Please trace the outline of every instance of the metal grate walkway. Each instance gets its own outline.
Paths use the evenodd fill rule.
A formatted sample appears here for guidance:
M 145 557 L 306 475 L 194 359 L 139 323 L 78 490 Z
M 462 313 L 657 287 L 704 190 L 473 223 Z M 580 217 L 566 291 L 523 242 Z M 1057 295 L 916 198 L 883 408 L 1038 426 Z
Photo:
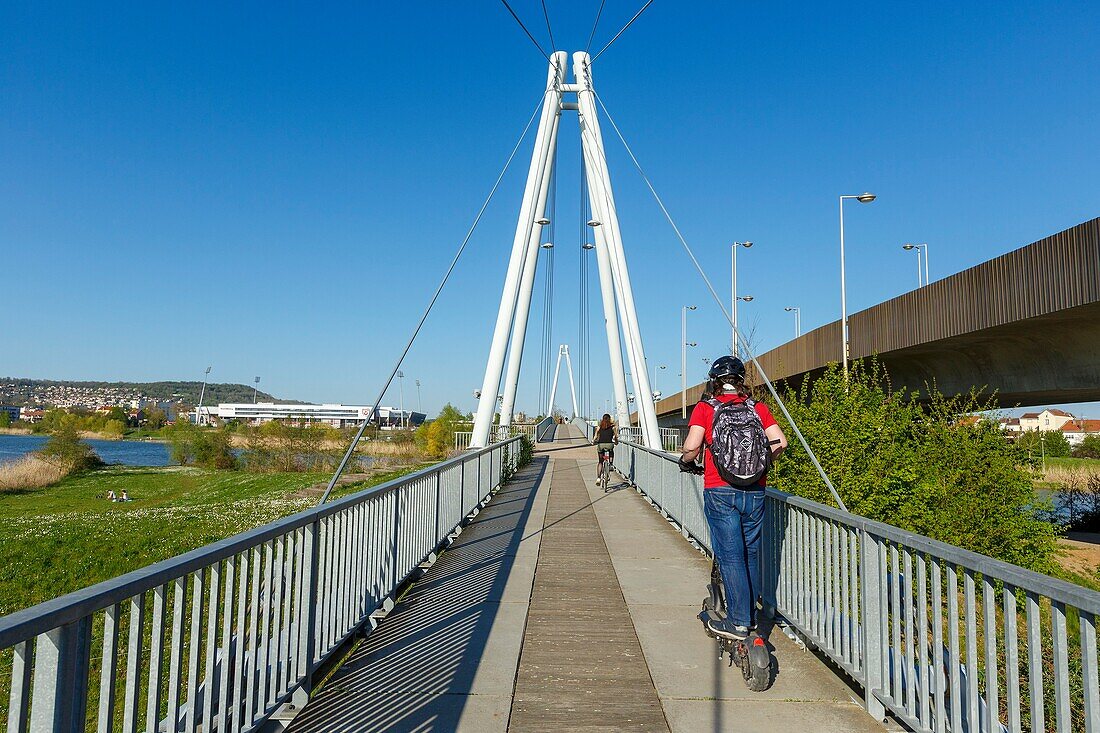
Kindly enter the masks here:
M 535 460 L 496 496 L 372 634 L 361 643 L 290 726 L 295 733 L 350 731 L 655 731 L 746 730 L 881 731 L 843 680 L 815 656 L 773 633 L 779 667 L 775 685 L 765 693 L 750 693 L 737 672 L 719 661 L 696 616 L 709 571 L 709 562 L 632 490 L 602 491 L 593 485 L 594 455 L 574 426 L 559 426 L 556 442 L 541 446 Z

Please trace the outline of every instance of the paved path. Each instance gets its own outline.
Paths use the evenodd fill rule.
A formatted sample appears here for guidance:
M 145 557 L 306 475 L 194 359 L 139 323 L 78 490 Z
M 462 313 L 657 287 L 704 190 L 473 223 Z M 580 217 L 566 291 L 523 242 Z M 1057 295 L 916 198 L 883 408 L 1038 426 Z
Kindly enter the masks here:
M 361 643 L 294 722 L 293 732 L 352 731 L 680 731 L 884 731 L 866 715 L 847 684 L 812 653 L 801 651 L 778 632 L 772 636 L 779 667 L 774 687 L 763 693 L 749 693 L 736 669 L 727 668 L 696 618 L 709 573 L 709 563 L 632 489 L 604 493 L 593 484 L 595 457 L 573 426 L 559 426 L 557 441 L 541 447 L 534 461 L 494 498 L 370 636 Z

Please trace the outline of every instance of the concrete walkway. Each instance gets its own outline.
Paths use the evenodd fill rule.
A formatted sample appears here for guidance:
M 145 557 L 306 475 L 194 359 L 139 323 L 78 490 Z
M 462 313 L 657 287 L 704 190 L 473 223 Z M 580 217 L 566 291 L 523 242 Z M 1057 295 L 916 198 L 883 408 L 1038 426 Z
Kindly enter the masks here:
M 801 651 L 778 632 L 772 635 L 779 667 L 774 686 L 764 693 L 748 692 L 737 669 L 727 667 L 696 618 L 709 574 L 709 561 L 695 550 L 632 489 L 604 492 L 594 485 L 595 457 L 573 426 L 559 426 L 557 441 L 540 446 L 534 461 L 497 495 L 373 633 L 359 645 L 290 727 L 292 731 L 675 731 L 884 731 L 868 717 L 844 680 L 810 652 Z

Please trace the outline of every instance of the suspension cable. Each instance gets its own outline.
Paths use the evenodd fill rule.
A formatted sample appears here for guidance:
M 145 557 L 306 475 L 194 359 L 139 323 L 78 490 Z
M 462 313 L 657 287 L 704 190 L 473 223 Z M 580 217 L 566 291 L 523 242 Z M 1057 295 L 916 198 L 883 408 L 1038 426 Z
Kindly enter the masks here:
M 545 0 L 542 0 L 542 8 L 551 46 L 552 49 L 556 49 L 556 45 L 553 34 Z
M 672 227 L 677 237 L 725 318 L 732 328 L 733 322 L 731 316 L 667 209 L 599 95 L 593 92 L 601 108 L 664 215 Z M 748 356 L 787 420 L 837 504 L 843 511 L 848 510 L 808 442 L 800 430 L 775 387 L 740 332 L 737 332 L 737 338 L 743 350 Z
M 527 28 L 523 22 L 511 7 L 507 1 L 508 0 L 501 0 L 502 3 L 518 24 L 542 56 L 549 62 L 551 57 L 544 51 L 542 47 Z
M 594 62 L 605 51 L 635 22 L 648 7 L 652 4 L 653 0 L 647 0 L 647 1 L 611 40 L 592 58 L 590 63 Z
M 370 415 L 364 419 L 317 505 L 324 504 L 349 463 L 366 428 L 379 412 L 379 406 L 401 367 L 414 342 L 448 281 L 479 223 L 543 104 L 543 97 L 541 96 L 528 121 L 468 230 L 443 277 L 392 370 L 390 375 L 372 406 Z
M 586 45 L 585 51 L 586 55 L 590 50 L 594 35 L 597 29 L 598 25 L 606 0 L 601 0 L 600 6 L 596 15 L 588 41 Z

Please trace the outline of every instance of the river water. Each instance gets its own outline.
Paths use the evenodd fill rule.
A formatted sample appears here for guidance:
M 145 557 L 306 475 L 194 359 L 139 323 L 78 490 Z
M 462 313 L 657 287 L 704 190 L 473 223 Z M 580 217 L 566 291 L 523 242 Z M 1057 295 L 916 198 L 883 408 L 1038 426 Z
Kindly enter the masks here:
M 171 463 L 168 447 L 165 443 L 146 441 L 131 441 L 123 440 L 115 441 L 91 439 L 84 441 L 90 445 L 105 463 L 135 466 L 165 466 Z M 12 461 L 41 448 L 49 438 L 45 436 L 0 434 L 0 463 Z

